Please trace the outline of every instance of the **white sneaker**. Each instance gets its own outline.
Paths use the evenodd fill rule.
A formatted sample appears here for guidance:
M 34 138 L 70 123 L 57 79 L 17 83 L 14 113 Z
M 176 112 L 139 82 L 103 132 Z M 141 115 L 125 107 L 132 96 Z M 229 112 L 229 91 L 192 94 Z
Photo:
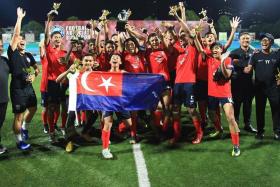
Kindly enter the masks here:
M 0 155 L 6 152 L 7 150 L 8 149 L 4 146 L 0 144 Z
M 113 157 L 113 156 L 109 149 L 107 148 L 108 149 L 104 149 L 103 148 L 102 153 L 103 158 L 108 159 L 112 159 Z

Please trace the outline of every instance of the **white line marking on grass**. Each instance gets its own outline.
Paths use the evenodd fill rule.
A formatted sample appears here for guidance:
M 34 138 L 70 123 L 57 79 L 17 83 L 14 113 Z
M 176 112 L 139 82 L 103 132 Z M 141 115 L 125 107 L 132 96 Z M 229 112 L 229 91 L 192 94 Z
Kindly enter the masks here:
M 141 145 L 139 144 L 134 144 L 133 147 L 133 152 L 136 165 L 137 173 L 138 177 L 138 181 L 139 187 L 149 187 L 151 186 L 150 183 L 148 176 L 148 173 L 144 157 L 143 152 L 141 150 Z

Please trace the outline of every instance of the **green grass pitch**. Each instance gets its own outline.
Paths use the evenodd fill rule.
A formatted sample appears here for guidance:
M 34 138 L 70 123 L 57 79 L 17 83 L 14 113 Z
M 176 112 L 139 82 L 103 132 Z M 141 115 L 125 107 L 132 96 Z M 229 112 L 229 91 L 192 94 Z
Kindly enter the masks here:
M 237 158 L 231 157 L 231 142 L 229 138 L 221 140 L 204 140 L 200 145 L 193 145 L 187 141 L 183 141 L 175 148 L 170 148 L 166 141 L 156 145 L 144 140 L 140 143 L 144 154 L 150 181 L 152 186 L 168 186 L 172 187 L 189 186 L 220 186 L 224 187 L 231 186 L 262 186 L 279 186 L 280 182 L 280 142 L 277 142 L 272 139 L 272 130 L 271 113 L 268 105 L 267 107 L 266 114 L 266 131 L 265 138 L 262 142 L 255 140 L 254 135 L 242 131 L 240 139 L 241 149 L 241 156 Z M 32 186 L 36 187 L 43 186 L 53 187 L 60 186 L 94 186 L 129 187 L 138 185 L 137 173 L 131 145 L 126 141 L 118 143 L 112 142 L 111 149 L 113 154 L 117 156 L 115 160 L 105 160 L 101 158 L 101 145 L 90 145 L 78 147 L 72 154 L 66 153 L 63 148 L 49 145 L 48 136 L 43 134 L 40 114 L 41 110 L 40 106 L 39 79 L 33 85 L 37 93 L 38 103 L 38 110 L 29 128 L 30 136 L 29 143 L 33 144 L 31 152 L 22 152 L 16 149 L 15 142 L 15 138 L 12 132 L 12 124 L 13 116 L 10 103 L 7 112 L 6 120 L 2 129 L 2 143 L 8 147 L 8 153 L 0 156 L 0 187 L 19 186 Z M 227 124 L 223 115 L 223 126 L 228 133 Z M 253 111 L 252 121 L 255 127 L 255 111 Z M 194 130 L 192 125 L 188 125 L 184 128 Z M 240 124 L 241 130 L 244 124 Z M 185 117 L 182 121 L 186 121 Z

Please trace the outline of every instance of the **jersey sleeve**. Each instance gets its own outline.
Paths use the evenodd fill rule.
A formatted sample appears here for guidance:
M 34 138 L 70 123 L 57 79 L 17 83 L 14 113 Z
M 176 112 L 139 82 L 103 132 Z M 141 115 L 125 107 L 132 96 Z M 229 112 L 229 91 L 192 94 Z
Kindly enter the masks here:
M 26 52 L 26 55 L 28 59 L 29 57 L 30 66 L 32 66 L 36 64 L 36 62 L 32 54 L 28 52 Z

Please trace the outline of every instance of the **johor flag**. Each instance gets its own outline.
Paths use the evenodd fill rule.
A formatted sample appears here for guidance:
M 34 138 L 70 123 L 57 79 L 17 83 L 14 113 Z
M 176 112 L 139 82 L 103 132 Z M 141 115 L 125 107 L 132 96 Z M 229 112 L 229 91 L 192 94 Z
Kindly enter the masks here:
M 152 74 L 141 74 L 123 73 L 101 72 L 85 72 L 80 74 L 77 80 L 77 110 L 89 110 L 112 111 L 122 111 L 126 110 L 130 111 L 139 110 L 154 109 L 157 105 L 159 101 L 159 98 L 164 89 L 165 82 L 162 75 Z

